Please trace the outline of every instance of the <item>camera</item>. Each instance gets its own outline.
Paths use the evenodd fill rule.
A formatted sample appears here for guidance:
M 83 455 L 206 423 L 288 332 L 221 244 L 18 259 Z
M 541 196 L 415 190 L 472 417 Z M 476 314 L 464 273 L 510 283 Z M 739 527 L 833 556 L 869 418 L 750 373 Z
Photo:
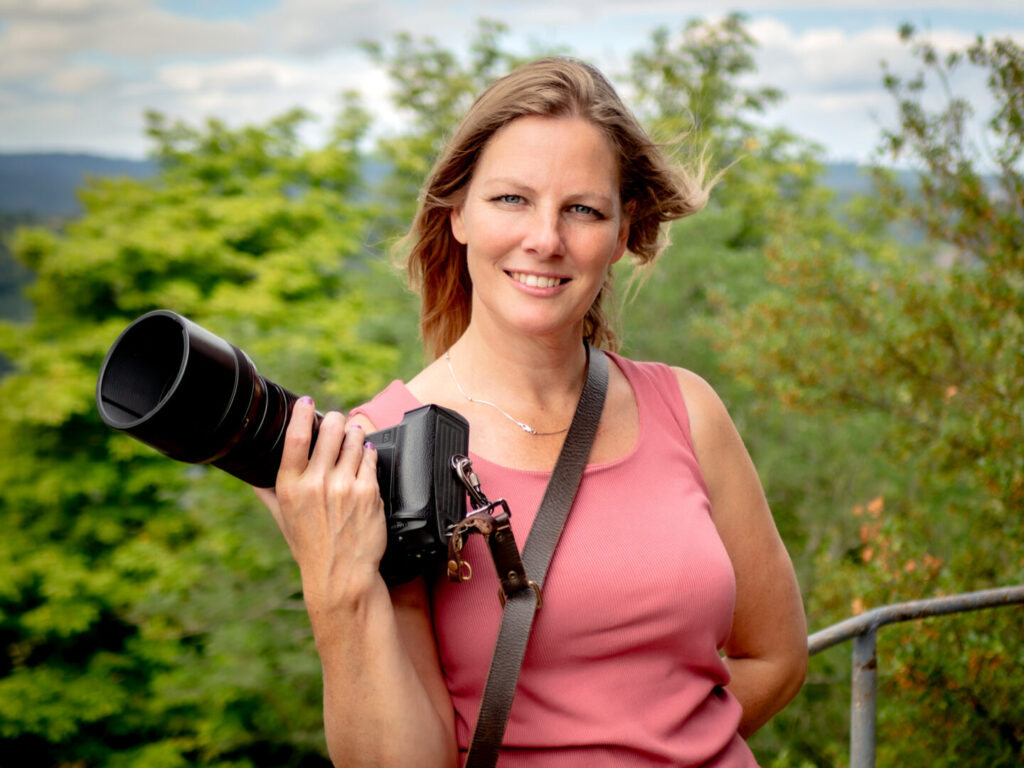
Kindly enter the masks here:
M 189 463 L 208 463 L 256 487 L 273 487 L 283 451 L 284 435 L 297 396 L 260 374 L 248 356 L 240 349 L 184 317 L 169 310 L 155 310 L 136 319 L 123 330 L 105 356 L 97 380 L 96 403 L 102 421 L 176 460 Z M 465 489 L 452 468 L 451 456 L 468 453 L 468 423 L 460 414 L 432 404 L 407 412 L 399 425 L 366 435 L 378 450 L 377 475 L 387 521 L 388 541 L 380 571 L 389 585 L 401 584 L 424 572 L 445 557 L 450 529 L 466 515 Z M 312 438 L 315 442 L 321 418 L 319 412 L 314 419 Z

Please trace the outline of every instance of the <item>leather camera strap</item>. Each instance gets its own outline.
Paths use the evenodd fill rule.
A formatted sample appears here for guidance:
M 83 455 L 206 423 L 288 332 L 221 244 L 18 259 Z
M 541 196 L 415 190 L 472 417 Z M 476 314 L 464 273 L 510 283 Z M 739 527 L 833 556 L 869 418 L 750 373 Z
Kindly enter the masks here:
M 602 412 L 608 383 L 608 361 L 603 352 L 588 345 L 589 360 L 587 377 L 577 408 L 522 553 L 526 573 L 541 588 L 560 535 L 576 494 Z M 540 590 L 522 589 L 507 597 L 477 721 L 465 764 L 466 768 L 493 768 L 498 758 L 530 632 L 541 594 Z

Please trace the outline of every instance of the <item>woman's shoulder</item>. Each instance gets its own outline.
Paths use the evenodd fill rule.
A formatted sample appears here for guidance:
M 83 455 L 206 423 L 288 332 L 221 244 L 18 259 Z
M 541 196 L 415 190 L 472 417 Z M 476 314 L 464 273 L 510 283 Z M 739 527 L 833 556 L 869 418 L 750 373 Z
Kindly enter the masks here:
M 439 393 L 443 393 L 442 383 L 446 369 L 440 360 L 433 362 L 406 382 L 398 379 L 394 380 L 371 400 L 356 407 L 350 413 L 350 417 L 362 422 L 365 426 L 382 429 L 398 424 L 406 412 L 420 407 L 428 403 L 452 407 Z
M 689 405 L 693 403 L 691 407 L 710 408 L 715 411 L 720 408 L 724 410 L 724 404 L 710 383 L 698 373 L 682 367 L 672 366 L 670 369 L 682 395 Z
M 699 446 L 715 441 L 723 429 L 730 432 L 735 429 L 725 403 L 710 383 L 700 375 L 688 369 L 680 367 L 672 367 L 671 369 L 682 397 L 686 404 L 695 443 Z
M 384 429 L 400 422 L 404 413 L 422 405 L 402 380 L 395 379 L 370 400 L 352 409 L 349 416 L 357 422 L 374 429 Z
M 693 371 L 679 367 L 672 367 L 672 371 L 682 397 L 686 404 L 691 436 L 696 456 L 704 472 L 709 488 L 713 489 L 721 482 L 729 483 L 740 465 L 746 466 L 750 461 L 742 440 L 723 400 L 708 381 Z

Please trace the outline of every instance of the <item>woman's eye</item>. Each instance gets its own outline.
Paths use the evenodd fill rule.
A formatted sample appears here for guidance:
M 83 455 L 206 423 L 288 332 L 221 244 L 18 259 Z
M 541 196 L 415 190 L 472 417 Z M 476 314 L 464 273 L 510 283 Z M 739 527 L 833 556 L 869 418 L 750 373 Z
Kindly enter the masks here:
M 573 213 L 594 217 L 597 218 L 603 218 L 603 216 L 597 209 L 581 204 L 574 204 L 568 209 Z
M 522 196 L 514 194 L 503 194 L 494 198 L 495 201 L 508 204 L 519 204 L 523 202 Z

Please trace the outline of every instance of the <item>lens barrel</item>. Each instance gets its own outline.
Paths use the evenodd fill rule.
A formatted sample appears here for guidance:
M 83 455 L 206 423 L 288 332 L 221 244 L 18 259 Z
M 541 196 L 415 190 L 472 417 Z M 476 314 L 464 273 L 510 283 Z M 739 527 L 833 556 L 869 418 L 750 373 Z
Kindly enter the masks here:
M 97 382 L 96 401 L 100 417 L 108 426 L 125 432 L 174 459 L 191 463 L 209 463 L 256 487 L 273 487 L 283 451 L 284 433 L 297 396 L 259 374 L 250 359 L 242 350 L 180 315 L 167 310 L 155 310 L 135 320 L 119 335 L 104 359 Z M 314 442 L 320 418 L 314 422 Z

